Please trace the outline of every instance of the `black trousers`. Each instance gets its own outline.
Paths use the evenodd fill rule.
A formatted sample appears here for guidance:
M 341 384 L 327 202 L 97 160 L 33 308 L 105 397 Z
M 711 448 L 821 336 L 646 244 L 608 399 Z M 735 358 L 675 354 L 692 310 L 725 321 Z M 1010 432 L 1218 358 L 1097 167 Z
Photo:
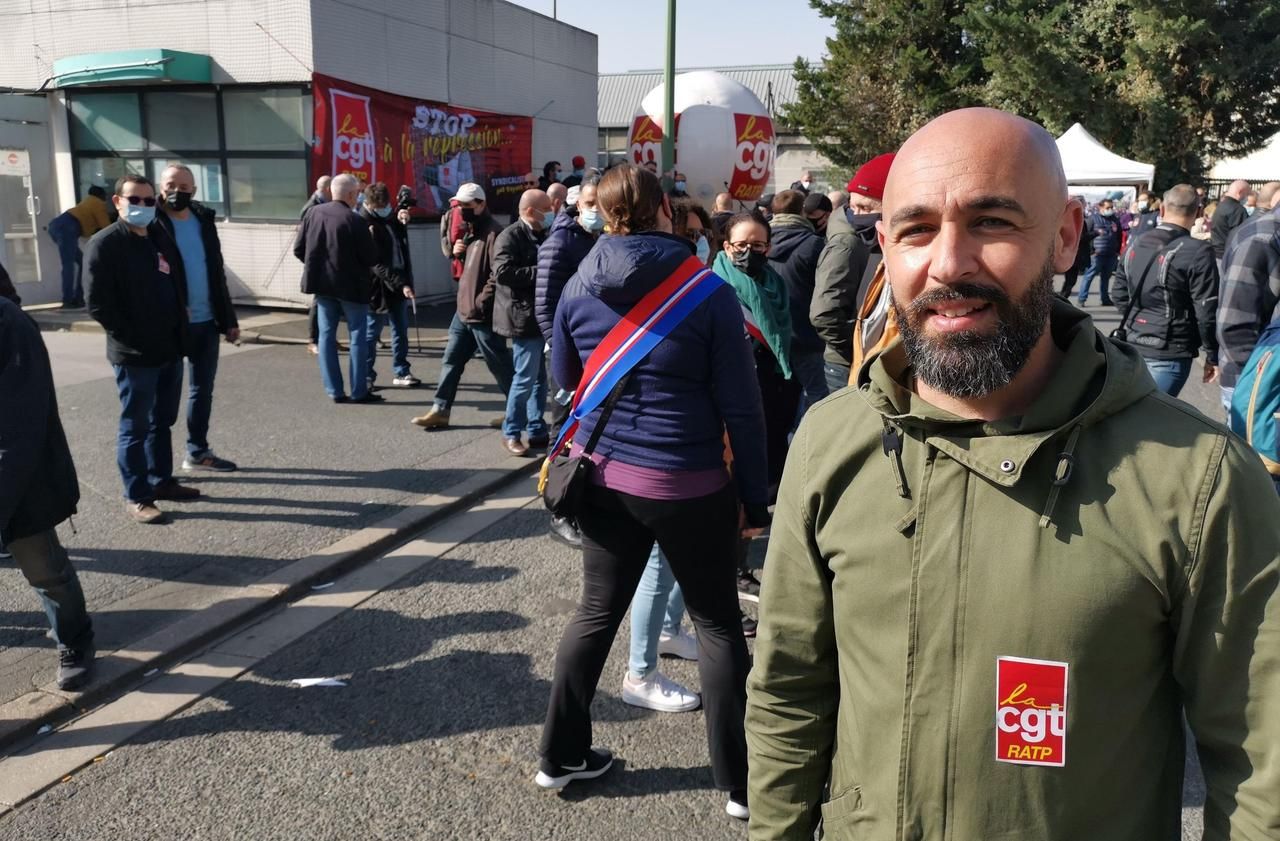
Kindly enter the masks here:
M 584 758 L 592 744 L 590 706 L 617 631 L 630 604 L 656 538 L 681 586 L 699 644 L 699 667 L 711 765 L 716 788 L 726 791 L 746 788 L 747 764 L 744 723 L 749 656 L 741 625 L 735 579 L 738 514 L 736 491 L 731 483 L 714 494 L 695 499 L 672 501 L 649 500 L 594 486 L 588 488 L 577 522 L 583 533 L 584 584 L 580 606 L 561 638 L 541 746 L 542 756 L 555 765 L 574 765 Z

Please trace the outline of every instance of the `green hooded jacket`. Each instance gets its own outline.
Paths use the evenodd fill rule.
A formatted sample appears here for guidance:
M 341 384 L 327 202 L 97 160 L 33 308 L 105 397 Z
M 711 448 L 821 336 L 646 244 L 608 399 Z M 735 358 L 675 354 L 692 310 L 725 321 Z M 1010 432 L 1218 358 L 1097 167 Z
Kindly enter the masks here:
M 1280 503 L 1270 479 L 1245 444 L 1186 405 L 1157 392 L 1138 354 L 1099 335 L 1088 316 L 1056 303 L 1050 325 L 1064 356 L 1046 391 L 1023 417 L 994 423 L 964 420 L 931 406 L 900 384 L 910 380 L 900 343 L 865 364 L 856 387 L 842 390 L 809 410 L 789 454 L 764 569 L 755 664 L 748 683 L 750 839 L 810 841 L 820 815 L 827 839 L 867 841 L 1125 841 L 1179 838 L 1185 716 L 1195 737 L 1206 782 L 1205 839 L 1280 839 Z

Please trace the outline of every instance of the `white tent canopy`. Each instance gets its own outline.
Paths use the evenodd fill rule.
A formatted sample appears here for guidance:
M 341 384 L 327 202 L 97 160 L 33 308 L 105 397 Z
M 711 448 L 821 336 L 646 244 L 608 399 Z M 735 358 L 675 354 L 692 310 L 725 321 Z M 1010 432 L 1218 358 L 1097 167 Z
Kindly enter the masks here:
M 1155 165 L 1130 160 L 1108 150 L 1093 137 L 1080 123 L 1076 123 L 1056 140 L 1062 160 L 1068 183 L 1073 184 L 1108 185 L 1135 185 L 1144 184 L 1149 190 L 1153 185 Z
M 1243 157 L 1220 161 L 1210 171 L 1210 178 L 1218 180 L 1233 180 L 1240 179 L 1258 182 L 1268 179 L 1280 179 L 1280 133 L 1270 139 L 1266 145 Z

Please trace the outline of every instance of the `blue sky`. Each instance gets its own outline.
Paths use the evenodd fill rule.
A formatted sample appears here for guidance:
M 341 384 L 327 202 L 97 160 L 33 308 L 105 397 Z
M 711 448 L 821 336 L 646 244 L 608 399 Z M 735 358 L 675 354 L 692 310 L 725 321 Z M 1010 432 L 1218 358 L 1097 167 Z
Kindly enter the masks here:
M 825 39 L 833 32 L 829 21 L 820 17 L 805 0 L 678 0 L 677 66 L 682 68 L 735 65 L 792 63 L 797 56 L 818 60 L 825 50 Z M 558 0 L 558 18 L 566 23 L 591 31 L 599 35 L 599 71 L 606 72 L 661 68 L 665 58 L 666 4 L 656 0 L 624 2 L 617 0 Z M 511 0 L 519 5 L 550 16 L 552 12 L 553 0 Z

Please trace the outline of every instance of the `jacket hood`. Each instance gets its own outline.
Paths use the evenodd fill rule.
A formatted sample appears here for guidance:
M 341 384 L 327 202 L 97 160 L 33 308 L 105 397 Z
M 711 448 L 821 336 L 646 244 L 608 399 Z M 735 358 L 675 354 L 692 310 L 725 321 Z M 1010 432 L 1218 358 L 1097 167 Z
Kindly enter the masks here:
M 592 295 L 607 303 L 627 305 L 633 304 L 664 281 L 681 263 L 694 254 L 693 244 L 686 239 L 662 232 L 646 232 L 626 236 L 602 234 L 593 248 L 578 267 L 577 274 Z
M 771 232 L 771 246 L 768 259 L 784 263 L 795 250 L 814 237 L 819 236 L 807 218 L 791 214 L 776 214 L 770 224 Z
M 1155 391 L 1154 383 L 1136 349 L 1109 340 L 1096 330 L 1090 317 L 1069 304 L 1055 300 L 1049 326 L 1064 356 L 1048 387 L 1023 416 L 991 423 L 960 418 L 929 404 L 901 384 L 909 378 L 907 359 L 900 339 L 866 362 L 858 375 L 858 388 L 866 401 L 883 419 L 887 427 L 917 430 L 926 441 L 990 481 L 1009 488 L 1020 481 L 1023 469 L 1037 451 L 1054 439 L 1070 436 L 1064 456 L 1070 463 L 1078 432 L 1118 413 Z

